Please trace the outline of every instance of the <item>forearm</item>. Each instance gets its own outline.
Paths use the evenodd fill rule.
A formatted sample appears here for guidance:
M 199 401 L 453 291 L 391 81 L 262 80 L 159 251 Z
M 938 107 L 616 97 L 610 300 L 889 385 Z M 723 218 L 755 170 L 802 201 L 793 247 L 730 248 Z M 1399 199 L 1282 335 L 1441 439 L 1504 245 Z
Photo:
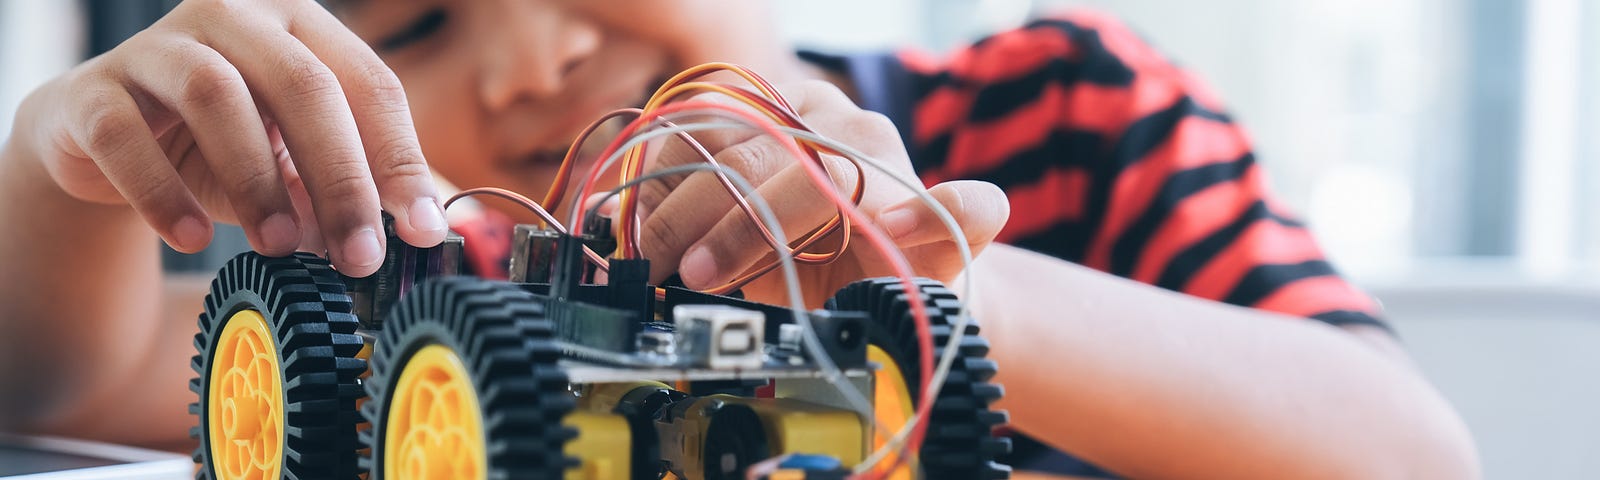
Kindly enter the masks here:
M 19 126 L 0 151 L 0 217 L 11 227 L 0 239 L 0 276 L 7 286 L 0 288 L 0 415 L 0 424 L 25 429 L 62 422 L 61 415 L 81 409 L 81 404 L 123 384 L 142 378 L 140 361 L 148 355 L 155 335 L 167 334 L 159 327 L 161 286 L 156 239 L 129 207 L 86 203 L 69 196 L 53 182 L 36 156 L 38 139 L 27 133 L 29 115 L 18 115 Z
M 1139 478 L 1476 478 L 1476 460 L 1468 433 L 1452 409 L 1405 361 L 1344 331 L 1321 323 L 1198 300 L 1010 247 L 996 246 L 987 251 L 972 272 L 982 289 L 975 307 L 992 342 L 1014 427 L 1123 475 Z

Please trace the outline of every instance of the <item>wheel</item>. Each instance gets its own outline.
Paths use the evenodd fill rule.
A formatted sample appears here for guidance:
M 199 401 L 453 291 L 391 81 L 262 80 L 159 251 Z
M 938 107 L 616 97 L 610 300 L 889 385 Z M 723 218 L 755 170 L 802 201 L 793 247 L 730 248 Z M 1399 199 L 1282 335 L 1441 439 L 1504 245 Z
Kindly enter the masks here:
M 366 383 L 370 399 L 363 407 L 364 416 L 373 428 L 362 433 L 363 442 L 371 448 L 366 463 L 372 479 L 557 479 L 576 463 L 562 454 L 565 443 L 577 434 L 560 423 L 576 404 L 564 373 L 556 363 L 560 352 L 552 340 L 552 323 L 544 317 L 542 304 L 514 285 L 461 277 L 433 280 L 418 286 L 401 299 L 385 321 L 373 355 L 371 375 Z
M 1011 444 L 1008 438 L 994 436 L 991 429 L 1007 422 L 1007 413 L 990 409 L 989 405 L 1003 395 L 1002 387 L 988 382 L 997 371 L 996 363 L 986 358 L 989 347 L 975 322 L 969 322 L 955 361 L 933 405 L 924 441 L 917 455 L 925 479 L 1003 479 L 1009 477 L 1010 468 L 995 462 L 996 458 L 1009 452 Z M 896 432 L 907 423 L 920 399 L 915 390 L 920 381 L 917 336 L 909 302 L 900 281 L 895 278 L 878 278 L 859 281 L 842 288 L 827 304 L 827 309 L 865 311 L 868 315 L 868 358 L 882 367 L 875 373 L 873 399 L 877 419 Z M 960 304 L 953 292 L 933 280 L 917 279 L 917 285 L 929 313 L 936 361 L 949 341 Z M 899 471 L 892 478 L 912 478 L 911 472 Z M 887 440 L 876 437 L 874 448 Z
M 326 261 L 307 254 L 275 259 L 247 252 L 228 261 L 211 284 L 194 342 L 197 352 L 190 364 L 199 377 L 192 379 L 189 388 L 199 396 L 189 409 L 200 421 L 190 434 L 200 442 L 193 456 L 199 465 L 196 478 L 237 479 L 357 479 L 356 430 L 360 419 L 355 406 L 362 393 L 357 379 L 367 367 L 357 356 L 363 341 L 354 334 L 358 324 L 342 281 Z

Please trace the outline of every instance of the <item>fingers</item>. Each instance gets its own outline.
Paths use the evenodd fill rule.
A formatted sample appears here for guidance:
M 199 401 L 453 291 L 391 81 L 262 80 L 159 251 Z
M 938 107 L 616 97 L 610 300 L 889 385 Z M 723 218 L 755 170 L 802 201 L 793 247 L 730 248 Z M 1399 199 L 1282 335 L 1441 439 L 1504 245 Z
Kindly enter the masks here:
M 755 132 L 744 129 L 716 129 L 698 131 L 691 134 L 679 134 L 665 139 L 660 148 L 649 150 L 645 162 L 647 171 L 659 170 L 684 165 L 704 162 L 707 156 L 733 146 L 743 144 L 759 135 Z M 639 185 L 641 211 L 650 211 L 688 178 L 673 176 Z M 749 108 L 721 95 L 715 94 L 704 94 L 693 97 L 694 101 L 726 105 L 734 108 L 747 109 Z M 679 124 L 708 120 L 709 118 L 679 120 Z
M 258 111 L 242 76 L 226 59 L 206 46 L 191 41 L 171 40 L 146 64 L 130 65 L 128 71 L 132 81 L 177 112 L 188 126 L 211 174 L 218 182 L 251 244 L 256 250 L 268 255 L 285 255 L 294 251 L 301 239 L 300 222 L 286 191 Z
M 843 112 L 853 112 L 862 111 L 837 85 L 823 80 L 807 80 L 778 86 L 778 90 L 796 111 L 801 116 L 808 119 L 819 113 L 834 111 Z M 817 125 L 822 128 L 827 125 Z
M 302 236 L 298 250 L 321 255 L 328 251 L 327 247 L 323 240 L 323 235 L 315 219 L 315 213 L 303 179 L 299 174 L 282 140 L 281 133 L 275 124 L 268 124 L 268 138 L 272 144 L 276 162 L 279 168 L 283 172 L 285 184 L 297 214 L 302 221 Z
M 641 190 L 642 209 L 649 212 L 641 231 L 640 247 L 653 262 L 657 279 L 673 265 L 690 288 L 704 289 L 727 283 L 773 251 L 759 224 L 739 209 L 711 173 L 698 173 L 676 185 L 653 185 Z M 884 173 L 857 170 L 832 157 L 824 156 L 833 185 L 869 184 L 858 206 L 890 234 L 901 250 L 919 252 L 911 263 L 921 272 L 958 272 L 963 267 L 953 242 L 963 242 L 976 253 L 992 242 L 1009 217 L 1009 205 L 1002 191 L 990 183 L 965 181 L 937 185 L 928 192 L 963 227 L 962 238 L 953 237 L 931 208 L 891 183 Z M 729 146 L 707 144 L 720 164 L 751 175 L 760 195 L 767 199 L 791 242 L 824 223 L 836 213 L 836 206 L 820 193 L 807 170 L 780 141 L 760 136 Z M 859 109 L 835 86 L 815 82 L 789 86 L 783 91 L 807 124 L 821 134 L 847 144 L 887 165 L 897 175 L 911 175 L 912 170 L 894 125 L 885 116 Z M 689 155 L 664 156 L 663 165 L 695 161 Z M 857 258 L 863 271 L 873 270 L 871 255 Z
M 668 182 L 652 182 L 641 187 L 641 211 L 649 212 L 642 227 L 640 247 L 653 262 L 654 278 L 664 277 L 675 265 L 689 286 L 700 288 L 718 285 L 752 265 L 772 249 L 755 224 L 711 172 L 701 172 L 675 185 Z M 723 166 L 740 171 L 773 204 L 792 241 L 837 214 L 836 207 L 817 191 L 801 162 L 785 142 L 742 129 L 714 130 L 717 135 L 695 134 Z M 820 132 L 861 148 L 868 154 L 893 163 L 906 163 L 895 129 L 882 115 L 858 109 L 838 88 L 823 82 L 804 82 L 782 88 L 799 115 Z M 834 185 L 850 186 L 862 180 L 854 168 L 835 158 L 824 157 Z M 702 161 L 682 146 L 664 149 L 656 166 L 666 166 Z M 695 99 L 745 106 L 720 95 L 706 94 Z M 728 138 L 740 139 L 738 144 L 725 144 Z
M 996 237 L 1009 218 L 1010 208 L 1006 195 L 1000 188 L 991 183 L 979 181 L 962 180 L 942 183 L 929 189 L 928 193 L 943 206 L 962 229 L 965 236 L 962 240 L 972 247 L 974 255 Z M 956 240 L 934 211 L 919 198 L 914 197 L 880 210 L 874 220 L 902 249 Z
M 106 86 L 79 93 L 83 99 L 74 117 L 82 121 L 72 123 L 67 127 L 69 135 L 86 156 L 94 160 L 104 175 L 143 218 L 173 249 L 187 253 L 198 252 L 208 244 L 212 235 L 211 221 L 199 203 L 181 180 L 152 135 L 135 101 L 125 89 Z
M 713 172 L 696 172 L 670 190 L 659 185 L 641 189 L 641 208 L 648 213 L 641 225 L 639 246 L 645 257 L 652 260 L 652 279 L 660 279 L 668 275 L 679 262 L 687 247 L 701 238 L 731 209 L 735 209 L 736 201 Z M 764 137 L 757 137 L 721 150 L 714 157 L 718 163 L 737 171 L 753 185 L 760 185 L 779 171 L 786 164 L 793 164 L 792 156 L 777 141 Z M 647 182 L 645 186 L 664 182 Z
M 652 152 L 647 166 L 651 169 L 661 169 L 682 165 L 703 162 L 703 157 L 693 147 L 675 136 L 667 139 L 658 150 Z M 757 132 L 745 129 L 715 129 L 697 131 L 690 134 L 702 147 L 713 153 L 730 146 L 740 144 L 758 136 Z M 690 100 L 699 103 L 709 103 L 754 112 L 750 107 L 724 95 L 712 93 L 694 95 Z M 695 117 L 677 121 L 679 125 L 701 121 L 716 121 L 711 117 Z
M 260 92 L 271 92 L 258 96 L 277 123 L 315 208 L 315 215 L 335 266 L 348 275 L 365 276 L 375 272 L 384 255 L 379 198 L 358 129 L 338 78 L 305 45 L 285 31 L 262 27 L 259 22 L 240 22 L 232 31 L 244 33 L 205 39 L 235 65 L 243 76 Z
M 446 234 L 446 224 L 430 172 L 425 166 L 403 90 L 397 78 L 361 40 L 313 1 L 242 2 L 204 0 L 185 3 L 156 24 L 87 67 L 75 108 L 63 152 L 79 161 L 50 166 L 59 184 L 85 198 L 106 198 L 108 183 L 178 250 L 193 251 L 208 242 L 211 218 L 238 219 L 256 250 L 275 255 L 322 243 L 341 272 L 358 277 L 372 273 L 382 260 L 385 248 L 379 209 L 393 213 L 399 237 L 417 245 L 436 245 Z M 224 198 L 231 209 L 216 210 Z M 92 163 L 97 172 L 82 172 Z
M 765 242 L 760 228 L 754 219 L 741 210 L 723 208 L 723 214 L 712 217 L 717 219 L 715 225 L 688 247 L 678 267 L 678 272 L 687 287 L 701 289 L 722 285 L 750 268 L 765 255 L 773 251 L 773 246 Z M 785 169 L 757 188 L 757 194 L 767 201 L 789 242 L 799 239 L 802 235 L 823 224 L 837 212 L 818 190 L 802 167 L 796 165 Z
M 319 58 L 323 59 L 339 79 L 354 116 L 383 208 L 395 217 L 397 232 L 402 239 L 413 245 L 427 247 L 443 241 L 447 228 L 436 186 L 422 154 L 405 93 L 398 78 L 368 46 L 324 8 L 308 7 L 290 20 L 289 33 L 303 40 Z

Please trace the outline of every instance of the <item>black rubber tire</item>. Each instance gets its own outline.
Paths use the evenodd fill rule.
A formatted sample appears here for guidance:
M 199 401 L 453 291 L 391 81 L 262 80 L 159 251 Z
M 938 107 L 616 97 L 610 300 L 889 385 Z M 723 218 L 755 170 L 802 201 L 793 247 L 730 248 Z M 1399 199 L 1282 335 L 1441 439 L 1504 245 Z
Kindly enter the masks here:
M 1003 396 L 1003 388 L 990 382 L 997 370 L 996 363 L 986 358 L 990 344 L 980 336 L 977 322 L 968 323 L 956 360 L 935 401 L 924 442 L 919 453 L 924 479 L 937 480 L 1006 479 L 1010 474 L 1010 468 L 997 462 L 997 458 L 1010 452 L 1010 438 L 994 436 L 992 429 L 1007 422 L 1008 416 L 1004 411 L 989 409 L 990 404 Z M 869 315 L 868 342 L 880 348 L 895 361 L 908 383 L 907 390 L 915 393 L 920 380 L 917 337 L 909 301 L 898 278 L 886 277 L 859 281 L 842 288 L 825 306 L 831 310 L 863 311 Z M 955 294 L 937 281 L 918 278 L 916 282 L 929 314 L 935 349 L 935 363 L 950 339 L 960 303 Z M 920 405 L 920 395 L 913 393 L 913 405 Z
M 193 458 L 200 465 L 195 478 L 215 478 L 207 426 L 210 420 L 208 398 L 211 361 L 215 353 L 215 338 L 233 315 L 242 310 L 258 310 L 266 320 L 277 350 L 283 387 L 285 420 L 282 477 L 300 479 L 358 479 L 356 431 L 361 420 L 355 404 L 364 395 L 357 379 L 366 369 L 366 362 L 356 357 L 364 343 L 355 333 L 359 322 L 351 312 L 351 301 L 338 274 L 332 270 L 327 261 L 308 254 L 274 258 L 246 252 L 231 259 L 212 282 L 193 342 L 197 352 L 190 363 L 197 376 L 188 385 L 200 398 L 189 406 L 190 413 L 198 416 L 199 425 L 190 430 L 190 436 L 200 441 Z
M 464 277 L 433 279 L 414 288 L 400 300 L 385 321 L 372 358 L 372 370 L 366 386 L 370 398 L 361 411 L 372 427 L 360 433 L 363 444 L 371 449 L 362 459 L 371 480 L 384 479 L 382 464 L 388 409 L 393 400 L 390 395 L 406 362 L 422 347 L 437 343 L 453 350 L 468 368 L 480 405 L 483 421 L 488 479 L 561 479 L 566 469 L 579 463 L 564 455 L 563 447 L 577 432 L 560 424 L 563 417 L 575 408 L 574 396 L 569 392 L 567 376 L 557 364 L 560 352 L 553 339 L 553 324 L 545 317 L 543 305 L 529 293 L 511 284 Z

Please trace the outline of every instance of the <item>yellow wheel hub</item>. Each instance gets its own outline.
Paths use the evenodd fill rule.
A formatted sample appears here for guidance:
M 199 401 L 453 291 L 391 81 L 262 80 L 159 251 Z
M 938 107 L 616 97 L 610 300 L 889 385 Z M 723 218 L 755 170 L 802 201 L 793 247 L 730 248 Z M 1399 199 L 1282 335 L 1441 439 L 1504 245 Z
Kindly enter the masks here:
M 877 423 L 896 433 L 908 423 L 914 414 L 911 389 L 903 373 L 892 357 L 876 345 L 868 345 L 867 350 L 867 360 L 881 366 L 874 374 L 874 390 L 873 394 L 874 416 Z M 913 475 L 909 464 L 900 468 L 887 477 L 893 479 L 912 479 Z M 875 450 L 890 442 L 890 436 L 879 433 L 874 433 L 872 445 Z M 897 457 L 892 455 L 887 457 L 876 466 L 876 470 L 881 471 L 895 463 Z
M 284 444 L 283 390 L 276 346 L 266 322 L 260 313 L 252 310 L 244 310 L 229 317 L 221 334 L 211 363 L 208 382 L 208 435 L 213 469 L 219 479 L 276 479 L 280 477 L 281 461 Z
M 423 347 L 403 364 L 387 415 L 383 457 L 385 477 L 395 479 L 486 479 L 486 452 L 480 407 L 470 378 L 460 356 L 445 346 L 434 344 Z

